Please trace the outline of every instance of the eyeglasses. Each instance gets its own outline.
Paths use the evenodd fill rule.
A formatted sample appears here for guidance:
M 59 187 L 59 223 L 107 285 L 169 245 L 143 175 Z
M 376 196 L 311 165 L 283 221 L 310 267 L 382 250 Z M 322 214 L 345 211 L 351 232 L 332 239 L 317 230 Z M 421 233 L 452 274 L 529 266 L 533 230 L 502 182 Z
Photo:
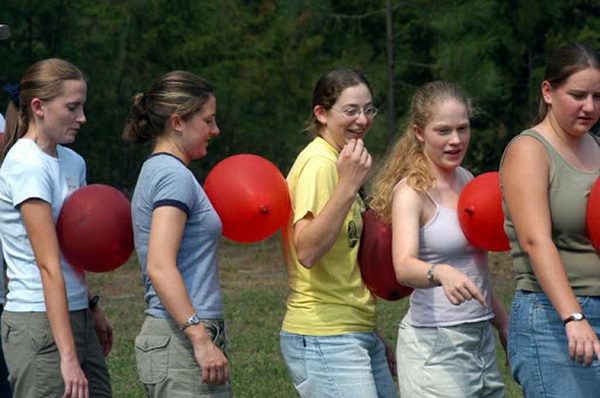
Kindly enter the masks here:
M 361 113 L 364 113 L 366 118 L 373 118 L 377 115 L 378 109 L 372 106 L 367 108 L 351 107 L 346 108 L 339 110 L 334 108 L 330 108 L 337 112 L 341 113 L 349 119 L 353 119 L 359 117 Z

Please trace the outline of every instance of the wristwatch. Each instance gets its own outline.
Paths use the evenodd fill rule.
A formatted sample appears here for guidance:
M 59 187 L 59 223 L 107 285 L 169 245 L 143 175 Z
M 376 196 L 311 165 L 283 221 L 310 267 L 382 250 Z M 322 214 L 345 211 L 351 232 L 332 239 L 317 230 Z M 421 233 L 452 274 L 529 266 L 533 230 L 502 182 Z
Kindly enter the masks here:
M 434 285 L 435 284 L 434 277 L 434 272 L 437 265 L 438 264 L 431 264 L 429 269 L 427 272 L 426 277 L 430 284 L 430 285 Z
M 193 314 L 186 322 L 178 326 L 180 331 L 182 331 L 188 327 L 194 325 L 198 325 L 201 321 L 201 320 L 197 314 Z
M 563 324 L 565 325 L 570 322 L 573 321 L 581 321 L 584 319 L 586 319 L 585 315 L 581 312 L 573 312 L 570 316 L 563 320 Z

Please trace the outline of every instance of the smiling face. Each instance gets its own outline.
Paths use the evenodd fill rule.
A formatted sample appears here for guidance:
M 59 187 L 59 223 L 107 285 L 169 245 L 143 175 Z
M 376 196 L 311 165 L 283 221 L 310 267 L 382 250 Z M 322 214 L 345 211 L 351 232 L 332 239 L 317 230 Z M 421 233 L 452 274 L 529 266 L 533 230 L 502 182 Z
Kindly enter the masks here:
M 373 109 L 373 99 L 370 91 L 365 84 L 360 84 L 348 87 L 341 92 L 334 105 L 330 109 L 326 109 L 319 105 L 315 106 L 314 111 L 315 118 L 321 123 L 321 129 L 320 134 L 322 138 L 339 151 L 340 151 L 350 139 L 362 139 L 370 128 L 372 124 L 374 116 Z
M 216 100 L 214 96 L 210 96 L 201 109 L 185 120 L 180 120 L 180 133 L 178 137 L 180 148 L 189 161 L 203 157 L 207 155 L 208 142 L 211 137 L 220 133 L 216 120 Z
M 87 94 L 87 85 L 85 81 L 81 80 L 65 80 L 62 85 L 61 93 L 55 97 L 49 100 L 42 100 L 36 97 L 32 101 L 32 111 L 35 122 L 43 139 L 53 146 L 60 144 L 68 144 L 74 142 L 79 129 L 86 121 L 83 107 L 85 103 Z
M 572 74 L 560 87 L 553 88 L 546 80 L 542 85 L 542 93 L 545 101 L 549 107 L 549 115 L 555 120 L 559 127 L 564 133 L 576 136 L 581 136 L 588 132 L 598 120 L 600 116 L 600 69 L 589 67 Z
M 431 116 L 424 128 L 413 127 L 416 138 L 423 144 L 423 152 L 427 158 L 434 166 L 444 170 L 448 170 L 460 166 L 466 153 L 469 144 L 470 134 L 469 113 L 465 104 L 453 98 L 449 98 L 441 101 L 441 102 L 432 106 L 431 112 Z

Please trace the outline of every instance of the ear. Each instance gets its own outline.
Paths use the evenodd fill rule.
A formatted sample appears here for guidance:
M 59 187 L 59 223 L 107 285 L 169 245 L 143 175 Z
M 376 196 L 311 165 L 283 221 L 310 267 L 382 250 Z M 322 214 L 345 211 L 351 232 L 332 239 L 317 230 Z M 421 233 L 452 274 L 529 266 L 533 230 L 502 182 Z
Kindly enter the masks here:
M 176 114 L 172 114 L 169 118 L 168 123 L 169 128 L 177 133 L 181 133 L 183 129 L 183 124 L 184 122 L 181 116 Z
M 413 123 L 412 128 L 413 133 L 418 141 L 422 143 L 424 142 L 424 137 L 421 129 L 415 124 L 414 125 Z
M 541 89 L 542 97 L 544 101 L 547 105 L 552 105 L 552 92 L 553 90 L 550 83 L 548 81 L 544 80 L 541 85 Z
M 323 125 L 327 125 L 328 112 L 325 108 L 320 105 L 316 105 L 313 109 L 313 112 L 316 119 Z
M 33 98 L 30 103 L 30 107 L 33 115 L 39 118 L 43 118 L 45 114 L 45 110 L 42 103 L 42 100 L 38 98 Z

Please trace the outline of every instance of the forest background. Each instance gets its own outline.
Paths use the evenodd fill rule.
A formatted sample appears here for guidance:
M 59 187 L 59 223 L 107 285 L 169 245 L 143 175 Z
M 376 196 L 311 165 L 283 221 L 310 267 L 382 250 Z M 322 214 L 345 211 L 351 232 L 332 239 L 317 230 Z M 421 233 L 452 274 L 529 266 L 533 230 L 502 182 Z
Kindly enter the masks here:
M 88 161 L 88 183 L 105 183 L 131 193 L 140 167 L 151 148 L 125 143 L 120 136 L 132 96 L 165 72 L 177 69 L 192 71 L 213 82 L 217 93 L 220 136 L 212 140 L 207 158 L 190 166 L 201 181 L 216 162 L 236 153 L 254 153 L 272 160 L 285 174 L 307 139 L 301 131 L 311 111 L 311 92 L 318 77 L 332 66 L 347 65 L 367 73 L 375 91 L 375 104 L 381 110 L 365 143 L 376 158 L 381 156 L 403 126 L 409 100 L 416 87 L 435 79 L 446 79 L 460 83 L 472 97 L 478 112 L 472 122 L 473 136 L 466 166 L 476 173 L 496 169 L 505 143 L 529 124 L 536 112 L 546 52 L 569 41 L 585 41 L 599 48 L 600 40 L 600 3 L 593 0 L 197 0 L 1 0 L 0 23 L 10 25 L 12 37 L 0 43 L 0 84 L 16 84 L 27 66 L 46 57 L 62 57 L 80 67 L 89 79 L 86 113 L 88 120 L 73 147 Z M 3 92 L 0 101 L 6 103 L 9 97 Z

